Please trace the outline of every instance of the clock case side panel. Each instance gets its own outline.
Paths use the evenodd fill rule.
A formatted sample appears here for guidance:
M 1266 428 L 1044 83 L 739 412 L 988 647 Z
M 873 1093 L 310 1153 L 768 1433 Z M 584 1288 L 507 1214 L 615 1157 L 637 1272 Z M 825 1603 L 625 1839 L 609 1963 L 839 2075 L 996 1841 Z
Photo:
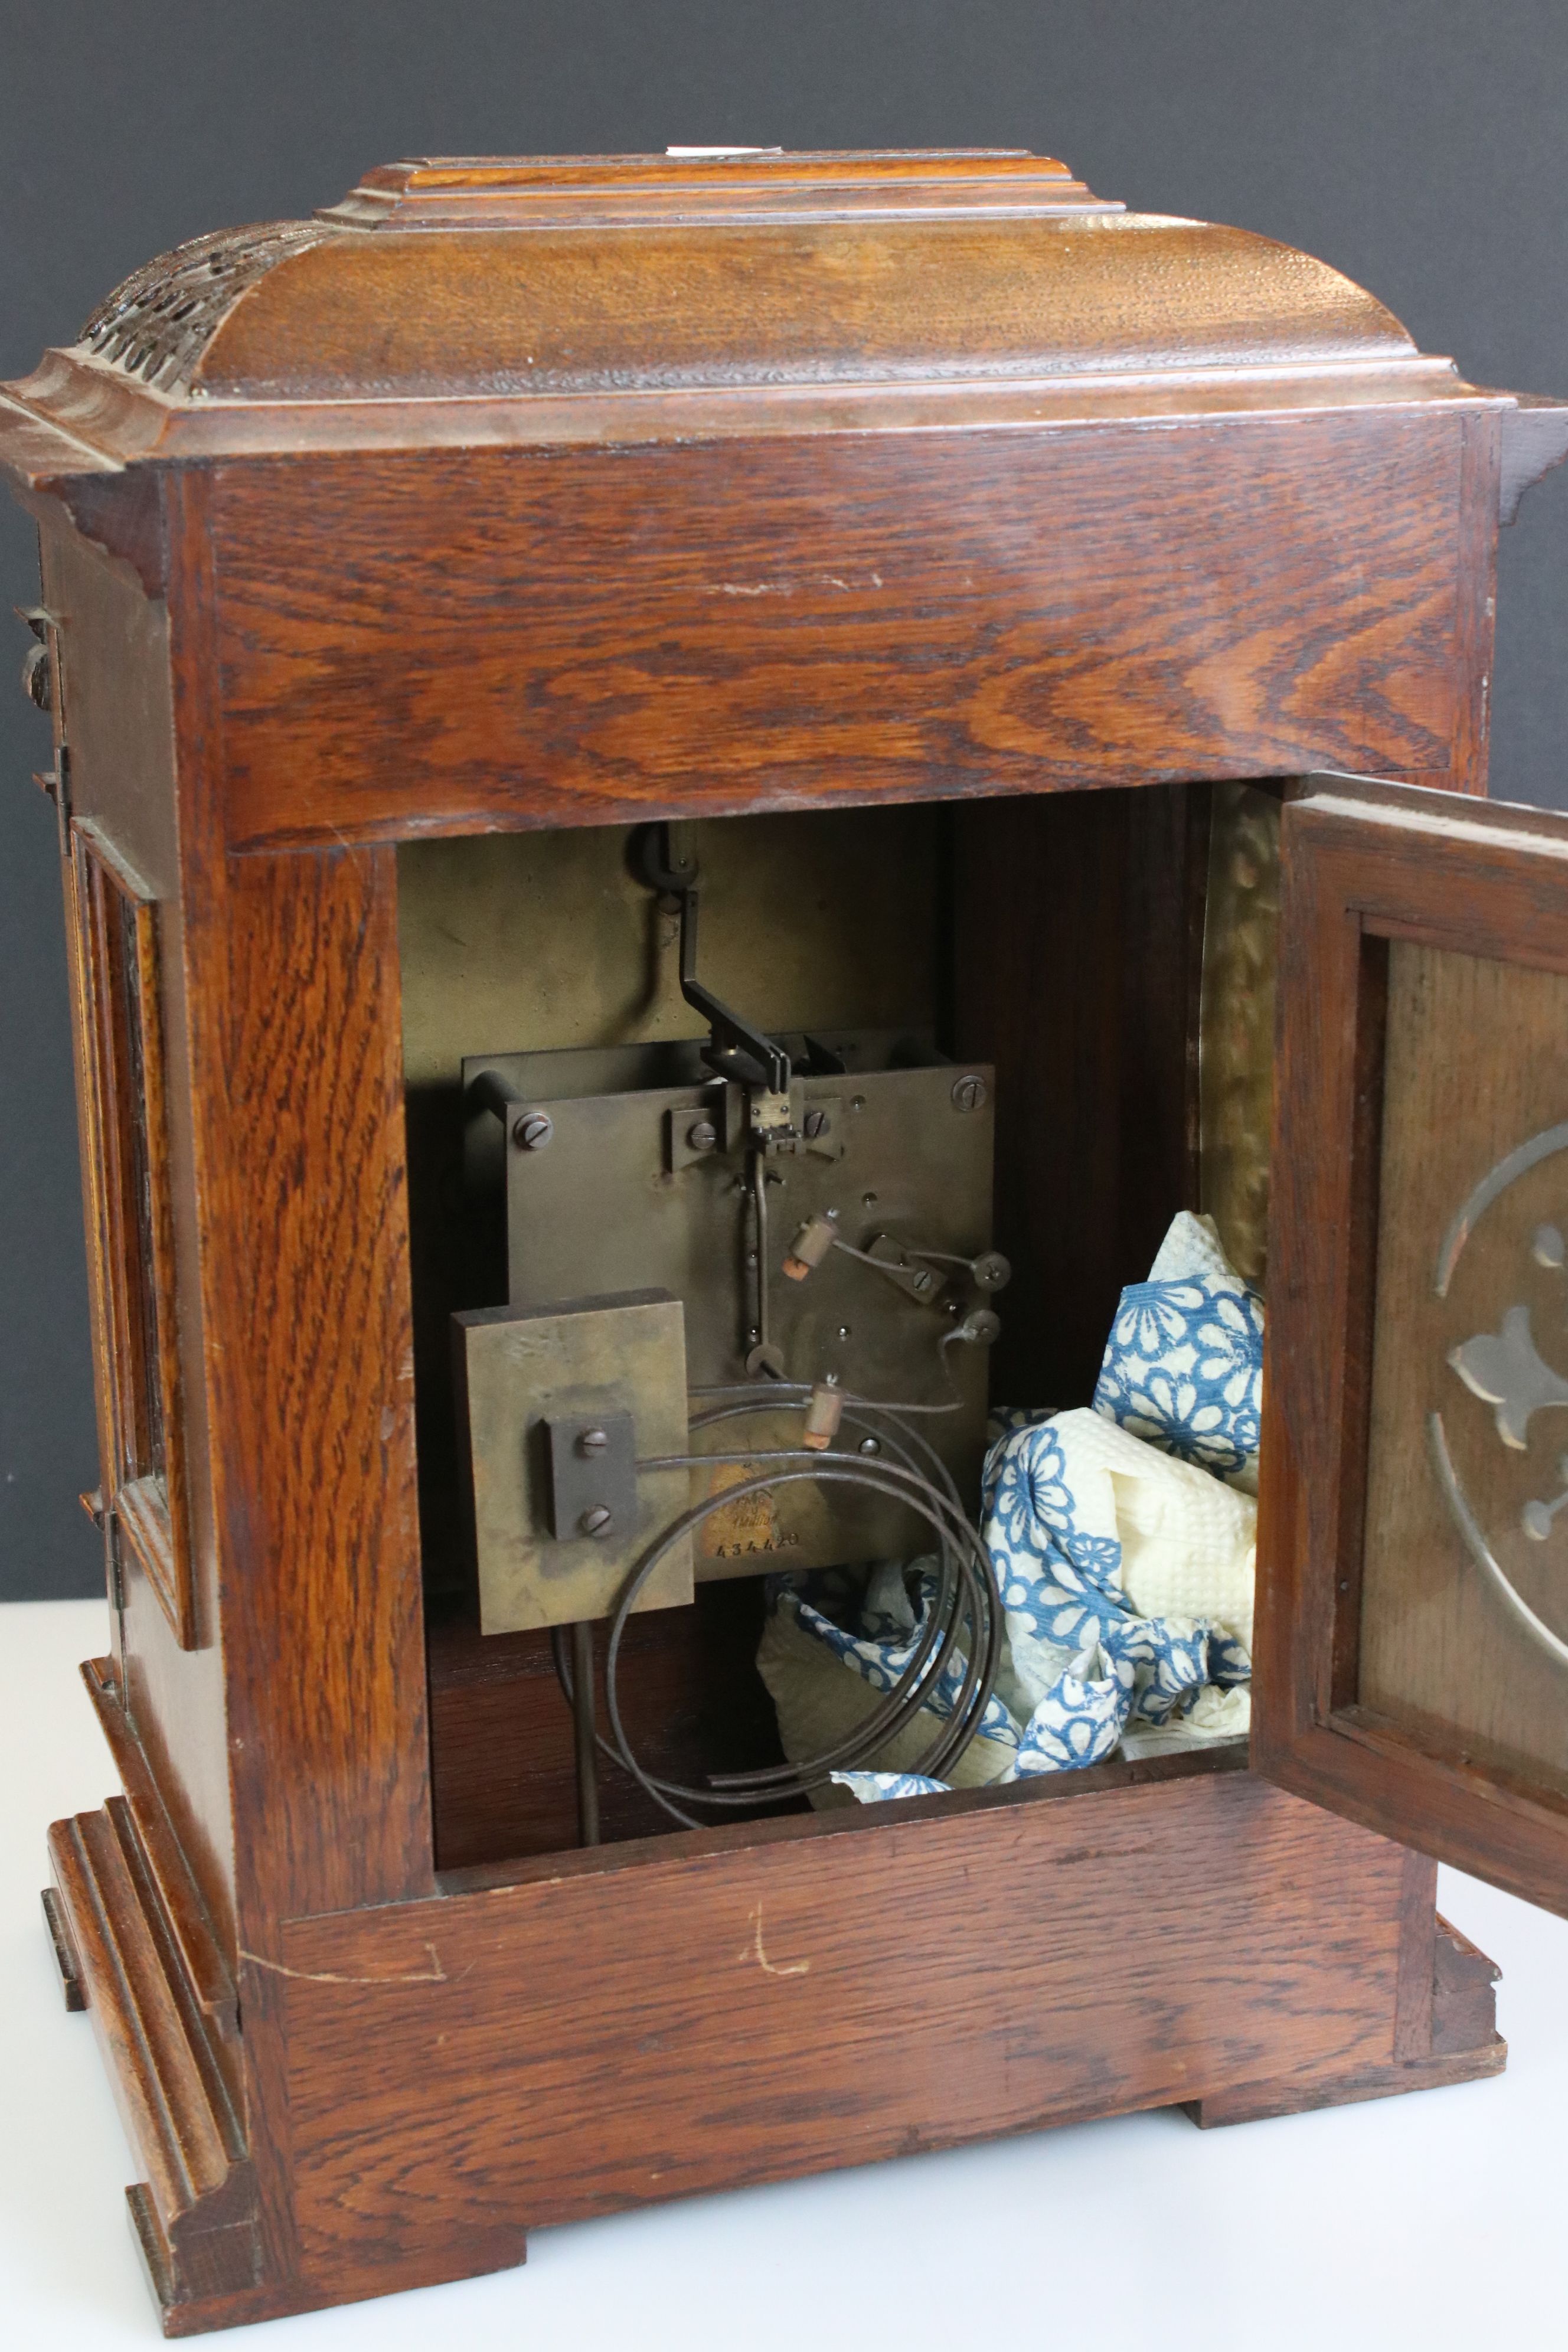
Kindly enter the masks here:
M 54 1823 L 48 1840 L 52 1883 L 45 1899 L 71 2004 L 88 2009 L 142 2178 L 128 2194 L 142 2242 L 156 2246 L 166 2276 L 193 2282 L 249 2282 L 257 2269 L 253 2179 L 247 2152 L 245 2063 L 237 1988 L 237 1920 L 217 1556 L 208 1478 L 200 1264 L 169 636 L 165 607 L 140 571 L 46 500 L 38 516 L 57 754 L 48 785 L 58 806 L 102 1469 L 96 1504 L 105 1539 L 111 1636 L 109 1653 L 82 1670 L 122 1790 L 100 1811 Z M 128 1117 L 141 1128 L 147 1217 L 140 1234 L 118 1157 Z M 156 1381 L 158 1476 L 133 1476 L 147 1433 L 129 1391 L 151 1397 Z M 128 1361 L 128 1282 L 144 1286 L 151 1351 Z
M 147 599 L 132 567 L 61 523 L 46 524 L 46 594 L 59 606 L 72 819 L 143 885 L 159 919 L 182 1379 L 196 1573 L 196 1647 L 183 1651 L 160 1606 L 141 1607 L 133 1564 L 128 1581 L 124 1710 L 227 1941 L 263 1948 L 262 1923 L 344 1901 L 386 1899 L 430 1883 L 413 1448 L 395 873 L 390 851 L 231 858 L 217 823 L 223 719 L 216 660 L 205 476 L 165 478 L 168 604 Z
M 162 478 L 150 521 L 145 478 L 104 502 L 90 542 L 44 500 L 46 594 L 58 613 L 78 855 L 109 853 L 156 915 L 161 957 L 181 1362 L 196 1576 L 191 1649 L 131 1563 L 121 1572 L 123 1639 L 86 1676 L 126 1793 L 51 1832 L 52 1911 L 70 1995 L 89 2009 L 142 2178 L 129 2193 L 135 2234 L 171 2333 L 298 2306 L 297 2270 L 275 2004 L 280 1923 L 293 1916 L 427 1891 L 432 1883 L 426 1693 L 416 1516 L 394 862 L 390 850 L 232 859 L 217 824 L 222 692 L 214 658 L 206 486 L 201 475 Z M 479 2266 L 455 2252 L 424 2276 Z
M 85 957 L 73 946 L 71 961 L 95 1328 L 114 1641 L 107 1671 L 94 1675 L 99 1704 L 120 1710 L 121 1737 L 142 1751 L 142 1802 L 156 1795 L 221 1940 L 232 1948 L 234 1860 L 226 1769 L 226 1725 L 206 1448 L 183 916 L 174 793 L 174 750 L 166 614 L 129 566 L 74 530 L 58 513 L 41 527 L 42 587 L 58 670 L 55 797 L 67 800 L 61 843 L 68 940 L 82 940 L 92 865 L 136 896 L 155 930 L 158 1003 L 143 1008 L 149 1034 L 161 1033 L 163 1067 L 160 1189 L 166 1196 L 170 1265 L 160 1284 L 175 1363 L 183 1456 L 183 1610 L 153 1588 L 135 1541 L 124 1541 L 115 1525 L 112 1334 L 104 1302 L 103 1139 L 94 1093 Z

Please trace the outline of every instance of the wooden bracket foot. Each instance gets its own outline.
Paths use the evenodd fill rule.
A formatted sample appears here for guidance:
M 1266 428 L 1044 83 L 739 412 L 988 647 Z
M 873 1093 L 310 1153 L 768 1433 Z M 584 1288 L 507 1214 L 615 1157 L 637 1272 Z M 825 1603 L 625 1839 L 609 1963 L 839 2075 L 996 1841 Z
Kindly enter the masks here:
M 1419 2034 L 1403 2032 L 1409 2054 L 1398 2054 L 1386 2065 L 1332 2074 L 1237 2085 L 1184 2105 L 1186 2114 L 1203 2129 L 1476 2080 L 1502 2073 L 1508 2046 L 1495 2030 L 1495 1984 L 1500 1973 L 1493 1962 L 1439 1916 L 1433 1922 L 1429 2007 Z
M 41 1899 L 46 1924 L 61 1981 L 65 2006 L 68 2011 L 82 2011 L 88 2006 L 79 1970 L 59 1898 L 51 1886 L 43 1890 Z

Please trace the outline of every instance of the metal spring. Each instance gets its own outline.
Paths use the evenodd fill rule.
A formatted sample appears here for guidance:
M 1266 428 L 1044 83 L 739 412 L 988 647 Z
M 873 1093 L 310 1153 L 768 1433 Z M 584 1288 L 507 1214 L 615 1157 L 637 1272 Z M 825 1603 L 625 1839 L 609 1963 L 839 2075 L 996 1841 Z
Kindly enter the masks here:
M 1003 1606 L 988 1552 L 965 1514 L 951 1475 L 931 1444 L 901 1419 L 907 1408 L 847 1398 L 844 1423 L 875 1433 L 899 1460 L 869 1462 L 786 1448 L 742 1454 L 660 1456 L 638 1463 L 646 1471 L 768 1464 L 757 1475 L 720 1490 L 679 1516 L 646 1550 L 624 1585 L 610 1619 L 604 1682 L 611 1737 L 594 1733 L 595 1747 L 627 1771 L 662 1810 L 683 1827 L 703 1826 L 684 1806 L 692 1803 L 729 1810 L 796 1801 L 838 1772 L 865 1765 L 917 1715 L 939 1683 L 967 1627 L 970 1643 L 953 1706 L 912 1769 L 935 1779 L 950 1769 L 976 1736 L 993 1692 L 1000 1657 Z M 621 1641 L 638 1596 L 668 1552 L 713 1513 L 748 1496 L 795 1482 L 854 1485 L 908 1505 L 935 1530 L 938 1547 L 937 1589 L 924 1628 L 897 1681 L 863 1721 L 834 1747 L 804 1762 L 711 1777 L 700 1788 L 654 1775 L 635 1754 L 622 1719 L 617 1682 Z M 701 1390 L 693 1393 L 731 1400 L 693 1418 L 691 1428 L 804 1403 L 808 1389 L 776 1381 L 759 1393 L 757 1388 Z M 555 1672 L 568 1703 L 579 1710 L 560 1629 L 551 1636 Z M 868 1413 L 896 1424 L 898 1439 L 873 1429 Z M 918 1454 L 932 1465 L 930 1476 L 915 1465 Z

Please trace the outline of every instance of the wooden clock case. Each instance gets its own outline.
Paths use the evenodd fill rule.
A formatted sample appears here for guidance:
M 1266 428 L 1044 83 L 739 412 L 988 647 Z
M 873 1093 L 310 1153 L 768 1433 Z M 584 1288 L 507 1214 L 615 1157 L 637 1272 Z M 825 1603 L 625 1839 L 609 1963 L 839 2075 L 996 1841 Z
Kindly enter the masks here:
M 1037 157 L 973 153 L 400 163 L 309 222 L 220 234 L 150 265 L 0 404 L 0 466 L 41 527 L 35 688 L 51 707 L 79 1056 L 112 1646 L 84 1671 L 125 1792 L 53 1831 L 50 1913 L 68 1997 L 93 2019 L 142 2175 L 130 2206 L 167 2332 L 186 2334 L 515 2263 L 529 2228 L 646 2200 L 1168 2103 L 1219 2123 L 1496 2072 L 1490 1965 L 1434 1916 L 1434 1853 L 1564 1908 L 1564 1761 L 1523 1774 L 1484 1723 L 1445 1733 L 1364 1702 L 1356 1618 L 1378 1318 L 1378 1102 L 1407 946 L 1568 973 L 1564 825 L 1484 794 L 1495 536 L 1527 483 L 1568 450 L 1568 409 L 1472 387 L 1331 269 L 1242 232 L 1127 213 Z M 611 835 L 647 817 L 754 824 L 758 872 L 884 873 L 920 837 L 926 984 L 952 1048 L 997 1068 L 997 1234 L 1017 1269 L 994 1390 L 1028 1402 L 1087 1399 L 1114 1300 L 1198 1188 L 1198 962 L 1214 788 L 1239 779 L 1287 791 L 1254 1743 L 994 1790 L 680 1832 L 606 1791 L 606 1843 L 574 1850 L 569 1723 L 531 1635 L 482 1642 L 442 1580 L 440 1331 L 450 1306 L 439 1083 L 415 1083 L 410 1003 L 448 1004 L 407 943 L 437 886 L 489 889 L 526 990 L 531 908 Z M 647 1634 L 643 1703 L 690 1761 L 766 1738 L 744 1605 L 722 1601 Z

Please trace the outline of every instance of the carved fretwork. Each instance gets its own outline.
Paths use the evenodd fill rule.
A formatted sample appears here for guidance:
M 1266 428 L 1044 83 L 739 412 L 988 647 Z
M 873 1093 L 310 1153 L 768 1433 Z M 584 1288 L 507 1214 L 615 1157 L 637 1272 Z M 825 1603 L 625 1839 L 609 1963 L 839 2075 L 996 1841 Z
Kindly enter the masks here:
M 211 337 L 234 303 L 282 257 L 321 242 L 334 232 L 317 223 L 286 222 L 226 230 L 188 241 L 136 270 L 89 317 L 77 340 L 92 353 L 168 392 L 186 388 Z

